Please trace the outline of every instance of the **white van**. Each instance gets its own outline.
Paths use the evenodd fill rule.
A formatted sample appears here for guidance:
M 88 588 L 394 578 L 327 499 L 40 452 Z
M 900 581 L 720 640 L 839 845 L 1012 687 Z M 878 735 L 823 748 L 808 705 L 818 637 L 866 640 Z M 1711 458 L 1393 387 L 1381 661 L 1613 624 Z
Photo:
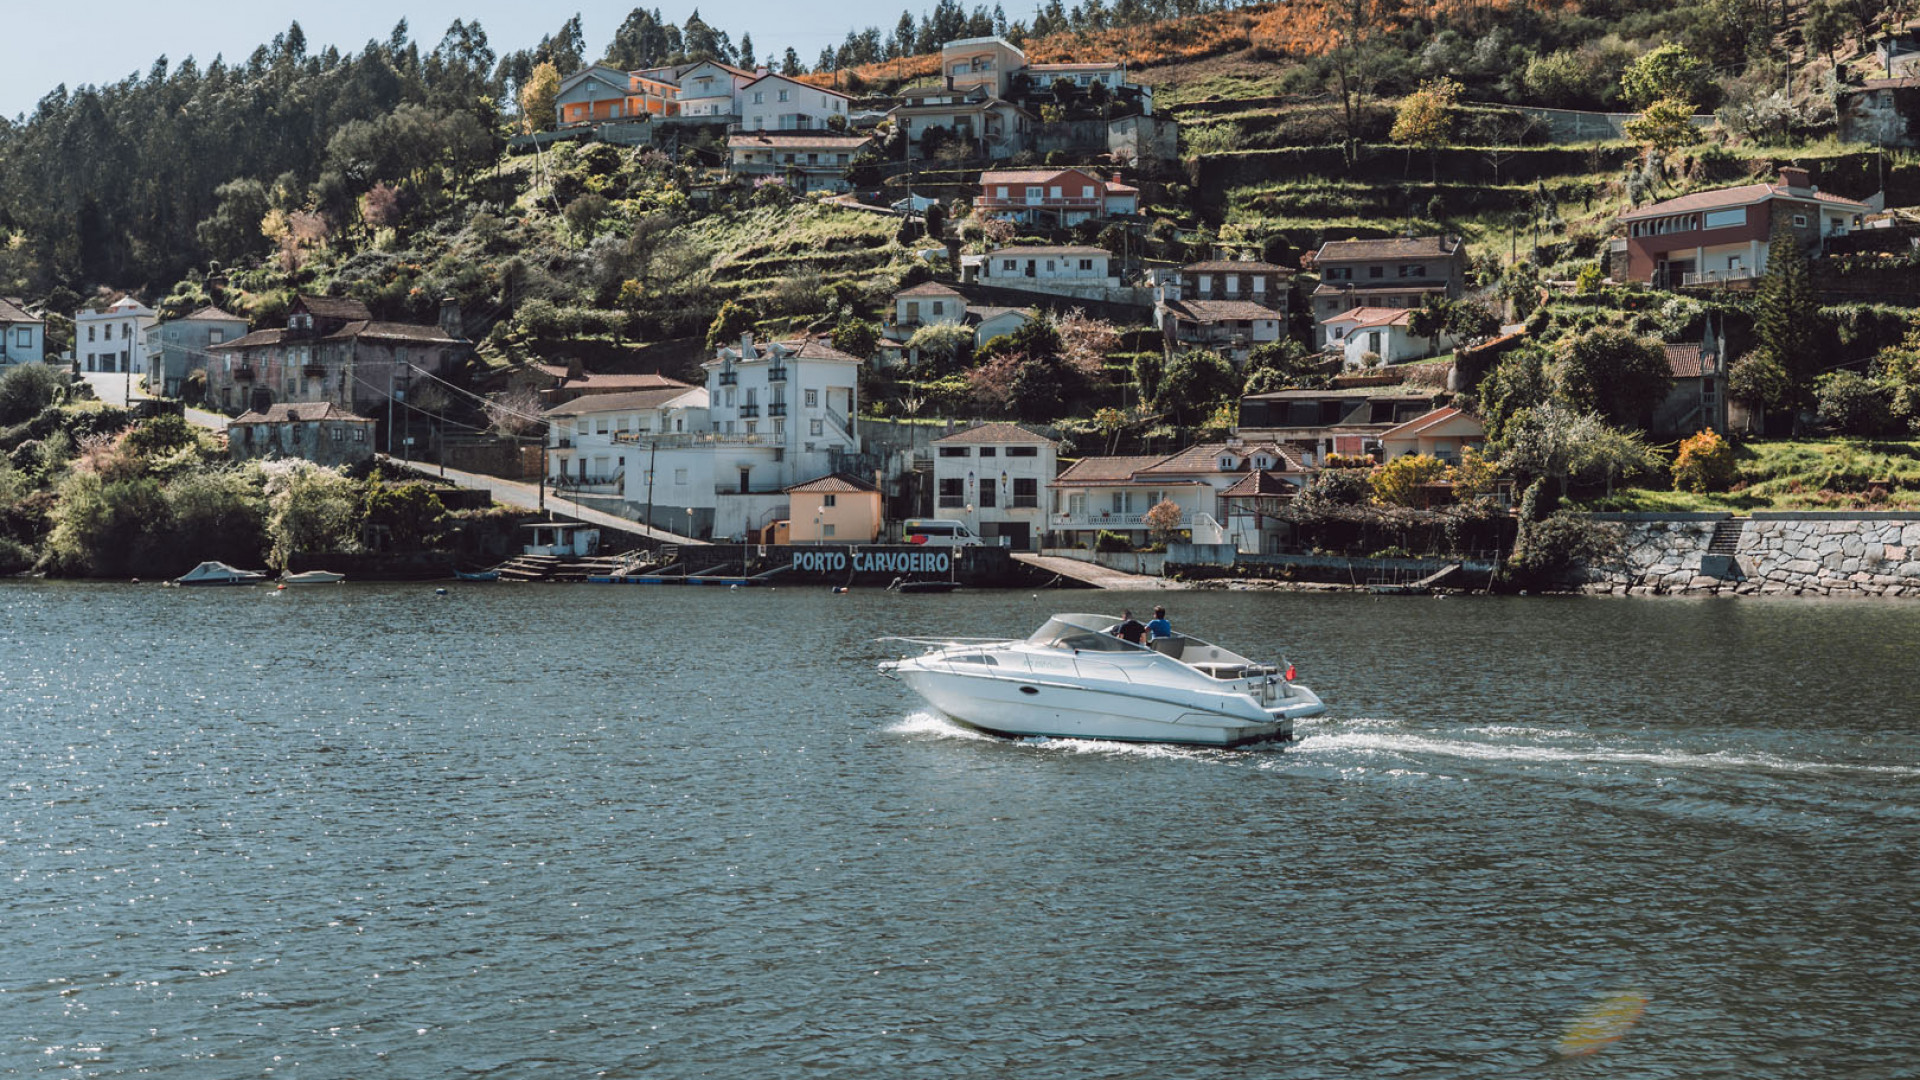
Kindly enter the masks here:
M 985 545 L 984 541 L 968 529 L 964 523 L 943 519 L 923 519 L 905 521 L 904 532 L 906 543 L 931 547 L 959 548 Z

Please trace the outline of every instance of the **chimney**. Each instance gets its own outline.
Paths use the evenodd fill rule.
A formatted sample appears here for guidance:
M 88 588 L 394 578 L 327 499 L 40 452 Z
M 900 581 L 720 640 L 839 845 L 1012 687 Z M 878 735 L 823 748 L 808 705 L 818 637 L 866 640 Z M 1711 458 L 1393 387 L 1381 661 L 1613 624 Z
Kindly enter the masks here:
M 750 330 L 742 333 L 740 340 L 740 352 L 742 360 L 749 360 L 757 358 L 753 334 Z
M 1793 191 L 1805 191 L 1811 188 L 1810 174 L 1807 169 L 1795 167 L 1782 167 L 1779 173 L 1779 180 L 1782 185 Z
M 450 297 L 440 300 L 439 326 L 450 337 L 457 339 L 464 338 L 462 317 L 458 300 Z

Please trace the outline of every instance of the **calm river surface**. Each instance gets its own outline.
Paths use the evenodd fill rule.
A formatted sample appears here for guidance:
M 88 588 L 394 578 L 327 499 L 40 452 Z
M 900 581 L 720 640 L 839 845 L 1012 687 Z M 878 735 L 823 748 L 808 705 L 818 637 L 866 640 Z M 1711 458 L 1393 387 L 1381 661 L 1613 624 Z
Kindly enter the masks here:
M 1338 595 L 1164 593 L 1179 627 L 1257 655 L 1285 654 L 1333 707 L 1286 750 L 1227 752 L 987 739 L 955 728 L 873 671 L 886 633 L 1024 634 L 1054 610 L 1150 605 L 1152 597 L 1063 592 L 932 595 L 585 586 L 350 586 L 276 592 L 20 582 L 0 586 L 0 1075 L 231 1077 L 658 1076 L 1023 1077 L 1896 1077 L 1920 1074 L 1912 1019 L 1920 1003 L 1919 604 L 1704 600 L 1383 599 Z M 1557 1060 L 1554 1046 L 1582 1011 L 1613 994 L 1645 999 L 1638 1026 L 1593 1057 Z

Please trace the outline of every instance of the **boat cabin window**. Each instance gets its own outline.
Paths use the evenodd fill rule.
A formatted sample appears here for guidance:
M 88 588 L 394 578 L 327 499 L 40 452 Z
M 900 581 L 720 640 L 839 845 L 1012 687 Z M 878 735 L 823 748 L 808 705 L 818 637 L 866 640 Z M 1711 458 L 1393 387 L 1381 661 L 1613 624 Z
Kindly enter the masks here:
M 1052 619 L 1028 639 L 1028 644 L 1091 652 L 1127 652 L 1143 648 L 1113 636 L 1104 629 Z

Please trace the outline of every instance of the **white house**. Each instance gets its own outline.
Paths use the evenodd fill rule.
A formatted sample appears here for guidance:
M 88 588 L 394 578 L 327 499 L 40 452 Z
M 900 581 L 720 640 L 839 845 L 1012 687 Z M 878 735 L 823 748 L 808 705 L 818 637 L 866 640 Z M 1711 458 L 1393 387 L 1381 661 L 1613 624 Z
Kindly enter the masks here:
M 1155 309 L 1168 349 L 1204 348 L 1215 351 L 1237 363 L 1245 363 L 1254 348 L 1281 340 L 1283 335 L 1285 313 L 1247 300 L 1183 300 L 1162 298 Z
M 742 131 L 800 131 L 826 129 L 833 117 L 847 118 L 850 97 L 833 89 L 809 85 L 778 74 L 762 73 L 736 90 L 736 111 L 740 115 Z
M 1088 457 L 1063 472 L 1055 483 L 1051 528 L 1072 546 L 1090 541 L 1099 530 L 1130 533 L 1136 542 L 1144 540 L 1150 528 L 1145 519 L 1146 512 L 1163 500 L 1175 503 L 1181 510 L 1181 528 L 1191 529 L 1197 543 L 1227 542 L 1229 508 L 1224 495 L 1251 474 L 1267 473 L 1292 483 L 1305 479 L 1307 467 L 1276 443 L 1247 444 L 1236 439 L 1220 443 L 1199 444 L 1170 455 L 1142 457 Z
M 0 298 L 0 365 L 44 361 L 45 343 L 45 325 L 43 319 L 26 311 L 21 300 L 17 298 Z
M 620 393 L 584 395 L 542 413 L 548 424 L 548 474 L 551 485 L 583 493 L 624 497 L 626 476 L 631 468 L 645 466 L 631 441 L 659 434 L 699 433 L 709 428 L 706 388 L 682 386 Z
M 983 423 L 934 441 L 935 517 L 962 521 L 977 535 L 1019 550 L 1037 549 L 1047 528 L 1044 492 L 1054 479 L 1057 468 L 1057 443 L 1012 423 Z
M 248 332 L 248 321 L 208 304 L 180 318 L 157 322 L 146 329 L 145 342 L 149 370 L 147 384 L 149 392 L 171 397 L 179 395 L 183 384 L 190 372 L 207 369 L 210 347 L 243 338 Z
M 788 514 L 787 488 L 841 470 L 846 457 L 860 452 L 857 424 L 857 378 L 862 361 L 811 338 L 757 344 L 749 332 L 736 346 L 723 347 L 705 364 L 708 425 L 704 432 L 637 433 L 614 440 L 646 452 L 652 468 L 629 466 L 624 477 L 625 501 L 663 528 L 707 537 L 741 538 Z
M 147 330 L 157 319 L 155 311 L 131 297 L 123 297 L 102 308 L 84 308 L 76 313 L 74 353 L 81 371 L 143 373 L 147 371 Z
M 976 280 L 982 284 L 1093 299 L 1107 299 L 1111 291 L 1120 288 L 1119 270 L 1113 265 L 1113 256 L 1103 248 L 1078 245 L 1046 246 L 1007 246 L 977 257 Z
M 1328 348 L 1343 354 L 1345 368 L 1354 369 L 1391 364 L 1426 358 L 1453 346 L 1453 340 L 1443 332 L 1432 339 L 1415 336 L 1409 328 L 1412 309 L 1355 307 L 1323 322 Z
M 681 73 L 677 80 L 677 113 L 681 116 L 723 116 L 736 115 L 740 100 L 737 92 L 756 79 L 754 73 L 716 61 L 709 60 L 695 65 Z
M 730 135 L 727 142 L 731 172 L 736 176 L 777 176 L 798 191 L 846 191 L 850 187 L 847 176 L 854 160 L 874 144 L 871 136 L 819 130 L 749 132 Z

